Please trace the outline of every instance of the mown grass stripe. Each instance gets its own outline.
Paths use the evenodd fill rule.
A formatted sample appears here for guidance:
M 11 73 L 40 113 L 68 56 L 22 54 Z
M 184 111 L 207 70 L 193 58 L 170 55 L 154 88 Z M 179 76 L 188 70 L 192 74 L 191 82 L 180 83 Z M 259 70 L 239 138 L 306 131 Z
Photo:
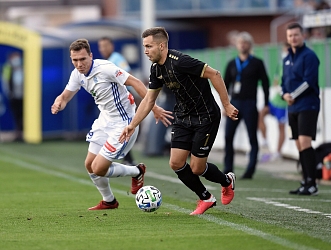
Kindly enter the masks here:
M 211 215 L 205 214 L 201 215 L 198 215 L 199 218 L 218 224 L 222 226 L 227 226 L 232 228 L 254 236 L 256 236 L 277 244 L 285 247 L 300 250 L 312 250 L 316 248 L 312 248 L 308 247 L 295 243 L 294 243 L 282 238 L 251 228 L 245 225 L 238 224 L 226 221 Z M 179 207 L 175 205 L 169 204 L 163 204 L 168 208 L 177 211 L 177 212 L 186 213 L 186 214 L 191 212 L 190 210 Z

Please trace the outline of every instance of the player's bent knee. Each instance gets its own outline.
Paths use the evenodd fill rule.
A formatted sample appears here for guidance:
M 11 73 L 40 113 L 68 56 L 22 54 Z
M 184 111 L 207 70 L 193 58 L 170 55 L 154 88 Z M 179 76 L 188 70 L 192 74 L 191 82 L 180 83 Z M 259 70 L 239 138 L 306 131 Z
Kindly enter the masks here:
M 198 175 L 199 175 L 203 174 L 204 170 L 203 170 L 196 168 L 192 168 L 192 170 L 193 174 Z
M 169 162 L 169 166 L 170 166 L 173 171 L 174 169 L 174 171 L 179 169 L 183 167 L 185 163 L 186 162 L 180 163 L 182 162 L 174 161 L 170 160 Z
M 107 172 L 108 169 L 105 169 L 97 164 L 92 163 L 91 168 L 92 172 L 97 175 L 100 176 L 105 176 Z
M 203 168 L 195 163 L 192 163 L 192 161 L 190 166 L 192 170 L 193 174 L 198 175 L 204 174 L 202 173 L 205 171 L 205 167 Z M 206 166 L 204 165 L 206 164 L 202 165 L 202 166 Z
M 91 167 L 92 163 L 93 162 L 86 160 L 85 161 L 85 167 L 86 169 L 89 173 L 93 173 L 92 166 Z

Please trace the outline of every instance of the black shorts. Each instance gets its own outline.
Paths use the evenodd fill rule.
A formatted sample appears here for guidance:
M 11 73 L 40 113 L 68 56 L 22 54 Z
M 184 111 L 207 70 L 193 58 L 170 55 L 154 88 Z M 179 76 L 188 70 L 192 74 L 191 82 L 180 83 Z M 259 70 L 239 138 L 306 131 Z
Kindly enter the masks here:
M 309 111 L 294 112 L 288 113 L 289 126 L 291 127 L 292 134 L 292 138 L 290 139 L 298 139 L 298 136 L 301 135 L 310 136 L 314 141 L 316 137 L 317 123 L 319 111 L 315 110 L 307 110 Z
M 189 151 L 195 156 L 201 158 L 207 157 L 210 152 L 218 132 L 220 122 L 220 118 L 212 122 L 210 122 L 200 125 L 195 125 L 185 126 L 185 124 L 177 124 L 179 123 L 174 124 L 172 130 L 171 135 L 171 148 L 177 148 Z

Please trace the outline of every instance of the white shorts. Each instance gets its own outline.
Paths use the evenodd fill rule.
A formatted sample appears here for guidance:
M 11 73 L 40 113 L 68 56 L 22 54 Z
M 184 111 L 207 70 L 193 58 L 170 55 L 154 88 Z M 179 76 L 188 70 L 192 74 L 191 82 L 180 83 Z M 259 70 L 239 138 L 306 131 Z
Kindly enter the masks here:
M 88 151 L 94 154 L 101 154 L 105 158 L 110 161 L 114 161 L 116 159 L 121 159 L 130 151 L 134 144 L 137 138 L 139 130 L 139 126 L 137 126 L 133 135 L 131 136 L 129 141 L 122 144 L 118 141 L 121 134 L 126 126 L 130 123 L 131 119 L 125 121 L 107 122 L 100 117 L 94 121 L 91 129 L 86 136 L 86 141 L 90 142 L 89 146 Z

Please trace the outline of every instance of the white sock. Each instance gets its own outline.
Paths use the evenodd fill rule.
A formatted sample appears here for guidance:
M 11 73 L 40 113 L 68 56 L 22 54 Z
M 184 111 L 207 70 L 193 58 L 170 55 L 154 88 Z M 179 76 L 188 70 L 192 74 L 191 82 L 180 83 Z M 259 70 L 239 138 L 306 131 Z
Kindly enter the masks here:
M 268 148 L 268 142 L 266 138 L 262 138 L 261 144 L 261 148 L 262 147 Z
M 103 198 L 103 201 L 109 202 L 113 201 L 115 197 L 114 196 L 111 190 L 109 183 L 109 179 L 106 177 L 99 176 L 94 174 L 95 173 L 89 173 L 89 175 L 92 181 L 95 185 L 99 191 Z
M 105 176 L 106 177 L 111 178 L 127 176 L 131 176 L 135 177 L 139 175 L 140 171 L 136 166 L 128 166 L 120 163 L 114 162 L 110 165 L 110 166 Z

